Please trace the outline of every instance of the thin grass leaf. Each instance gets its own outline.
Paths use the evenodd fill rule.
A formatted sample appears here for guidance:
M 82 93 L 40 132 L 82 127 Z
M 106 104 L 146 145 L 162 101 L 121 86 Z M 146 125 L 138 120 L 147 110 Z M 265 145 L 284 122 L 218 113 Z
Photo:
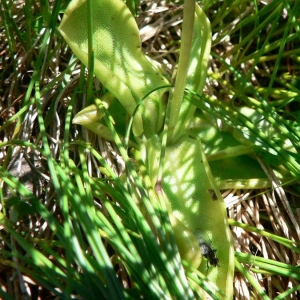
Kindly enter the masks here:
M 250 275 L 248 271 L 243 267 L 237 259 L 235 261 L 235 265 L 238 271 L 244 275 L 249 281 L 261 298 L 265 300 L 269 300 L 270 299 L 261 287 L 259 283 L 256 281 L 254 277 Z

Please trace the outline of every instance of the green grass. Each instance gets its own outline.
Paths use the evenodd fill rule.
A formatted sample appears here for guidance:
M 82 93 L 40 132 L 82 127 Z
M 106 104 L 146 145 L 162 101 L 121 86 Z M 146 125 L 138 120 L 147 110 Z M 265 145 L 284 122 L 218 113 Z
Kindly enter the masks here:
M 163 298 L 194 299 L 199 285 L 216 299 L 222 299 L 222 293 L 202 274 L 181 261 L 166 209 L 157 202 L 147 174 L 137 154 L 127 150 L 120 140 L 108 112 L 103 108 L 103 117 L 114 138 L 114 144 L 101 139 L 83 127 L 72 124 L 73 116 L 103 94 L 102 86 L 76 59 L 60 35 L 57 28 L 68 3 L 61 0 L 17 3 L 1 0 L 0 16 L 1 44 L 0 73 L 1 117 L 3 121 L 0 130 L 0 245 L 1 249 L 0 264 L 1 275 L 0 296 L 4 299 L 18 299 L 21 292 L 30 296 L 40 287 L 46 297 L 68 299 L 79 296 L 84 299 Z M 197 137 L 199 126 L 202 130 L 200 134 L 208 158 L 219 155 L 221 159 L 210 162 L 213 174 L 223 192 L 236 248 L 235 296 L 239 299 L 295 299 L 300 286 L 297 264 L 299 253 L 299 233 L 297 213 L 299 198 L 299 128 L 300 118 L 299 95 L 299 1 L 274 1 L 267 5 L 251 1 L 204 1 L 204 10 L 212 23 L 213 43 L 205 91 L 201 96 L 190 90 L 186 90 L 184 101 L 191 101 L 198 109 L 194 124 Z M 162 63 L 167 73 L 172 71 L 166 61 L 175 61 L 178 55 L 179 25 L 175 24 L 169 27 L 158 28 L 158 32 L 142 45 L 149 56 Z M 182 10 L 177 10 L 175 4 L 159 13 L 149 13 L 151 1 L 142 1 L 142 7 L 136 11 L 141 28 L 158 20 L 162 22 L 182 17 Z M 135 11 L 137 1 L 129 1 L 131 11 Z M 228 159 L 228 150 L 234 150 L 232 157 Z M 138 162 L 142 173 L 136 173 Z M 257 169 L 247 172 L 254 164 Z M 278 186 L 270 185 L 271 178 Z M 264 189 L 258 184 L 265 181 Z M 233 148 L 242 145 L 248 148 Z

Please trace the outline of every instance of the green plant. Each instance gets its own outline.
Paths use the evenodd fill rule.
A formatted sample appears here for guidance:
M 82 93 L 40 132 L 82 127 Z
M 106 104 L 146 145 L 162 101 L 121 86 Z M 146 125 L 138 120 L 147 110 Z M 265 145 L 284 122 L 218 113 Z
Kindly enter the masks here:
M 218 189 L 222 189 L 236 252 L 235 259 L 229 267 L 235 266 L 234 293 L 237 298 L 283 299 L 297 296 L 300 276 L 297 266 L 299 250 L 299 225 L 295 216 L 298 208 L 299 83 L 297 63 L 299 54 L 298 1 L 260 1 L 213 1 L 202 2 L 202 8 L 211 21 L 213 39 L 211 51 L 207 18 L 196 8 L 192 40 L 190 35 L 193 19 L 186 16 L 181 36 L 182 9 L 173 1 L 154 3 L 147 1 L 125 1 L 131 12 L 137 18 L 144 43 L 143 47 L 152 58 L 147 57 L 131 43 L 123 48 L 122 39 L 130 38 L 140 48 L 139 33 L 130 13 L 122 3 L 114 3 L 121 10 L 122 32 L 114 43 L 112 25 L 98 31 L 107 43 L 102 47 L 93 31 L 100 23 L 98 11 L 92 9 L 94 1 L 87 1 L 88 26 L 82 35 L 87 51 L 82 57 L 87 67 L 83 66 L 62 39 L 58 26 L 68 3 L 58 0 L 49 3 L 44 1 L 9 2 L 1 0 L 1 25 L 0 89 L 3 124 L 0 128 L 0 211 L 0 269 L 1 273 L 0 296 L 5 299 L 18 298 L 20 294 L 29 297 L 38 290 L 39 295 L 68 299 L 79 297 L 88 299 L 111 298 L 203 298 L 205 292 L 215 299 L 223 299 L 230 294 L 232 278 L 228 277 L 228 290 L 219 283 L 226 270 L 224 258 L 226 248 L 218 238 L 217 223 L 212 225 L 213 214 L 219 212 L 212 205 L 218 205 L 222 212 L 215 220 L 227 222 L 224 208 L 220 205 Z M 99 64 L 95 46 L 108 50 L 103 58 L 109 65 Z M 169 74 L 179 54 L 181 44 L 180 66 L 171 79 Z M 94 76 L 95 65 L 106 74 L 98 81 Z M 135 34 L 132 39 L 129 31 L 124 32 L 127 22 Z M 109 41 L 118 46 L 113 58 Z M 215 180 L 209 181 L 209 166 Z M 83 17 L 69 30 L 75 30 Z M 192 57 L 197 57 L 186 67 L 187 61 Z M 188 44 L 192 41 L 191 54 Z M 207 65 L 208 51 L 211 55 Z
M 199 243 L 199 236 L 195 238 L 196 233 L 202 232 L 208 235 L 217 251 L 220 267 L 207 268 L 206 260 L 202 264 L 200 270 L 205 274 L 230 298 L 232 294 L 233 254 L 224 204 L 211 174 L 199 139 L 190 138 L 188 127 L 193 120 L 196 107 L 183 99 L 185 87 L 201 94 L 205 82 L 208 57 L 210 50 L 210 25 L 201 9 L 192 1 L 186 1 L 184 8 L 184 18 L 181 51 L 174 89 L 169 89 L 170 93 L 167 106 L 163 97 L 169 83 L 153 63 L 143 54 L 137 26 L 132 16 L 122 1 L 94 1 L 92 10 L 93 14 L 89 13 L 88 1 L 73 1 L 69 6 L 60 27 L 60 31 L 74 52 L 87 67 L 93 59 L 94 65 L 93 72 L 104 85 L 123 105 L 116 108 L 132 117 L 133 135 L 126 134 L 131 137 L 141 158 L 140 163 L 145 164 L 146 173 L 150 180 L 151 200 L 154 207 L 161 205 L 167 209 L 174 229 L 176 242 L 181 252 L 181 256 L 189 261 L 193 267 L 198 268 L 201 258 Z M 103 95 L 104 99 L 89 107 L 75 116 L 73 122 L 83 125 L 100 135 L 116 142 L 116 131 L 112 128 L 104 105 L 111 105 L 111 96 Z M 122 156 L 126 157 L 121 140 L 118 146 Z M 103 125 L 99 126 L 102 116 L 110 131 Z M 143 199 L 139 199 L 140 205 L 144 205 Z M 110 111 L 113 116 L 118 112 Z M 118 117 L 113 118 L 118 124 Z M 211 194 L 215 194 L 216 200 Z

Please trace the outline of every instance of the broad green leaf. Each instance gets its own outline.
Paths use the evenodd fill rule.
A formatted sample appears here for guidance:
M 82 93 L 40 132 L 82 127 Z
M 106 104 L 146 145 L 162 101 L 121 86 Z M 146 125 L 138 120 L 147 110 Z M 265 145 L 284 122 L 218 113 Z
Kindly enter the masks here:
M 95 122 L 99 121 L 102 117 L 102 115 L 95 104 L 93 104 L 85 108 L 75 115 L 71 123 L 83 125 L 92 124 Z M 114 96 L 110 93 L 106 93 L 101 99 L 104 106 L 108 109 L 114 99 Z
M 92 5 L 93 46 L 95 59 L 94 64 L 94 72 L 96 76 L 109 91 L 114 94 L 121 103 L 129 115 L 133 115 L 138 102 L 148 93 L 152 92 L 143 102 L 139 110 L 134 118 L 134 125 L 133 130 L 135 135 L 139 136 L 143 133 L 148 137 L 160 130 L 164 119 L 165 104 L 163 98 L 165 90 L 160 89 L 153 91 L 158 88 L 169 84 L 167 80 L 161 75 L 159 71 L 142 52 L 139 31 L 134 18 L 122 0 L 93 0 Z M 89 60 L 88 45 L 88 35 L 87 0 L 74 0 L 69 4 L 62 21 L 59 29 L 64 38 L 78 58 L 87 66 Z
M 226 212 L 225 204 L 219 192 L 215 187 L 213 181 L 200 141 L 192 139 L 188 137 L 184 137 L 175 144 L 167 148 L 166 155 L 166 161 L 164 171 L 163 189 L 171 203 L 174 216 L 179 220 L 190 230 L 195 234 L 196 238 L 204 238 L 208 237 L 212 247 L 217 250 L 216 254 L 219 260 L 219 266 L 210 266 L 207 271 L 207 262 L 204 258 L 199 269 L 205 274 L 207 273 L 209 278 L 227 295 L 228 299 L 232 298 L 234 262 L 233 248 L 230 231 L 228 226 Z
M 270 187 L 271 183 L 270 182 L 255 156 L 252 157 L 254 150 L 252 145 L 243 145 L 233 137 L 231 133 L 218 130 L 215 126 L 206 119 L 203 114 L 199 114 L 194 118 L 193 128 L 191 131 L 191 136 L 196 139 L 200 139 L 203 144 L 204 150 L 217 185 L 219 189 L 223 189 L 234 188 L 238 189 L 257 188 L 263 188 Z

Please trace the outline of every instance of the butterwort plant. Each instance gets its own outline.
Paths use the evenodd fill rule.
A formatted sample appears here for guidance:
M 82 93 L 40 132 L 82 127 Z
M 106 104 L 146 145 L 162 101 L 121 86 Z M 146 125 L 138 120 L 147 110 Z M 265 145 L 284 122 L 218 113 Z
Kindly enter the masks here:
M 146 188 L 147 194 L 154 206 L 157 205 L 168 213 L 168 217 L 172 227 L 177 247 L 187 272 L 193 271 L 193 274 L 204 274 L 209 281 L 213 282 L 223 298 L 232 299 L 233 289 L 234 253 L 224 202 L 214 180 L 201 143 L 196 133 L 201 133 L 201 127 L 194 127 L 191 135 L 191 127 L 195 117 L 196 107 L 185 98 L 185 89 L 200 95 L 204 87 L 211 44 L 211 33 L 209 20 L 194 0 L 184 0 L 183 13 L 182 36 L 179 60 L 174 81 L 170 82 L 160 69 L 158 63 L 152 60 L 143 53 L 138 27 L 134 18 L 124 2 L 120 0 L 72 0 L 66 10 L 59 29 L 62 35 L 74 53 L 100 81 L 107 91 L 74 117 L 73 123 L 80 124 L 108 140 L 115 142 L 117 133 L 122 156 L 130 154 L 135 161 L 136 171 Z M 143 200 L 138 193 L 131 193 L 139 205 L 143 207 Z M 200 286 L 195 288 L 201 297 L 206 297 Z M 145 220 L 151 224 L 151 215 L 144 213 Z M 123 118 L 124 113 L 129 118 Z M 125 182 L 130 183 L 128 177 Z

